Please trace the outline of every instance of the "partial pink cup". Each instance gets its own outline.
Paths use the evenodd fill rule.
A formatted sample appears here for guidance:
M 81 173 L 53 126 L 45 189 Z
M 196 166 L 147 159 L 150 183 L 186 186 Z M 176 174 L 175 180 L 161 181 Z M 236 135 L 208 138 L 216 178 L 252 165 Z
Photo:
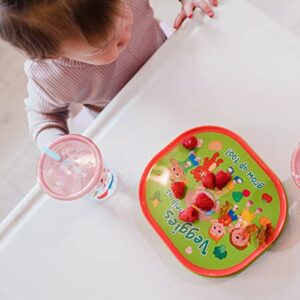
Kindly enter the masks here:
M 295 150 L 293 154 L 292 159 L 291 165 L 292 173 L 294 180 L 297 186 L 300 188 L 300 143 Z

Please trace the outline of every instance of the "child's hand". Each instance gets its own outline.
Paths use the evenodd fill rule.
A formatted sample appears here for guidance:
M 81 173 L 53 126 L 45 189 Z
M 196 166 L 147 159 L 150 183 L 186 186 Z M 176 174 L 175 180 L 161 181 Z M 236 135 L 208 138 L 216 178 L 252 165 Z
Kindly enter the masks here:
M 181 26 L 182 22 L 187 18 L 192 18 L 193 16 L 193 12 L 195 8 L 199 8 L 206 14 L 210 17 L 214 17 L 214 13 L 211 7 L 211 5 L 213 6 L 217 6 L 218 4 L 218 0 L 210 0 L 210 4 L 205 0 L 181 0 L 182 4 L 182 8 L 181 11 L 175 20 L 174 24 L 174 28 L 177 29 Z

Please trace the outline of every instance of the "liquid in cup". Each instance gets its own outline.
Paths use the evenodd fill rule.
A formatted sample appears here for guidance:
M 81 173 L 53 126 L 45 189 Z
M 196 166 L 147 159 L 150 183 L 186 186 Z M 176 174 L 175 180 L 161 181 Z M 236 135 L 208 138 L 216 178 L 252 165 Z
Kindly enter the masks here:
M 62 158 L 59 162 L 43 153 L 41 156 L 38 165 L 38 179 L 41 186 L 47 194 L 56 199 L 68 201 L 78 199 L 90 194 L 94 198 L 103 200 L 111 196 L 115 190 L 117 177 L 111 171 L 104 166 L 101 154 L 97 146 L 89 139 L 80 135 L 68 134 L 57 139 L 47 147 L 55 152 Z

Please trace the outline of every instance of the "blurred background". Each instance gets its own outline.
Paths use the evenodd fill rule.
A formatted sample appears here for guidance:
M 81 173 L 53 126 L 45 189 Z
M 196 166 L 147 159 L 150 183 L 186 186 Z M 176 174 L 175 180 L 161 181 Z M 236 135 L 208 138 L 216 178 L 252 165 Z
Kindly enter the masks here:
M 0 152 L 0 222 L 36 183 L 36 164 L 39 154 L 37 147 L 34 145 L 28 133 L 27 123 L 23 105 L 23 100 L 26 96 L 26 78 L 23 70 L 24 56 L 6 44 L 0 41 L 0 101 L 1 105 L 0 114 L 0 137 L 1 141 Z M 293 33 L 300 37 L 300 0 L 246 0 L 250 3 L 281 24 Z M 171 26 L 176 15 L 179 12 L 180 4 L 177 0 L 150 0 L 156 17 L 166 22 Z M 70 127 L 73 132 L 80 132 L 84 129 L 85 125 L 80 125 L 76 118 L 70 120 Z M 72 109 L 76 113 L 78 110 L 78 106 Z M 222 0 L 220 0 L 220 4 L 222 5 Z

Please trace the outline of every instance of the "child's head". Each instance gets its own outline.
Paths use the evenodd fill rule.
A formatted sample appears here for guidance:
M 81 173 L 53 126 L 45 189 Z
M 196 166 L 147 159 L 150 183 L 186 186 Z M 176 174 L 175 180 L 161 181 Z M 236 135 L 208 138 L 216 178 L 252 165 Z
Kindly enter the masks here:
M 20 49 L 32 59 L 48 59 L 62 57 L 94 64 L 101 65 L 110 63 L 117 59 L 120 54 L 126 47 L 130 39 L 131 26 L 133 21 L 132 14 L 130 8 L 126 5 L 124 0 L 10 0 L 0 0 L 0 37 L 14 46 Z

